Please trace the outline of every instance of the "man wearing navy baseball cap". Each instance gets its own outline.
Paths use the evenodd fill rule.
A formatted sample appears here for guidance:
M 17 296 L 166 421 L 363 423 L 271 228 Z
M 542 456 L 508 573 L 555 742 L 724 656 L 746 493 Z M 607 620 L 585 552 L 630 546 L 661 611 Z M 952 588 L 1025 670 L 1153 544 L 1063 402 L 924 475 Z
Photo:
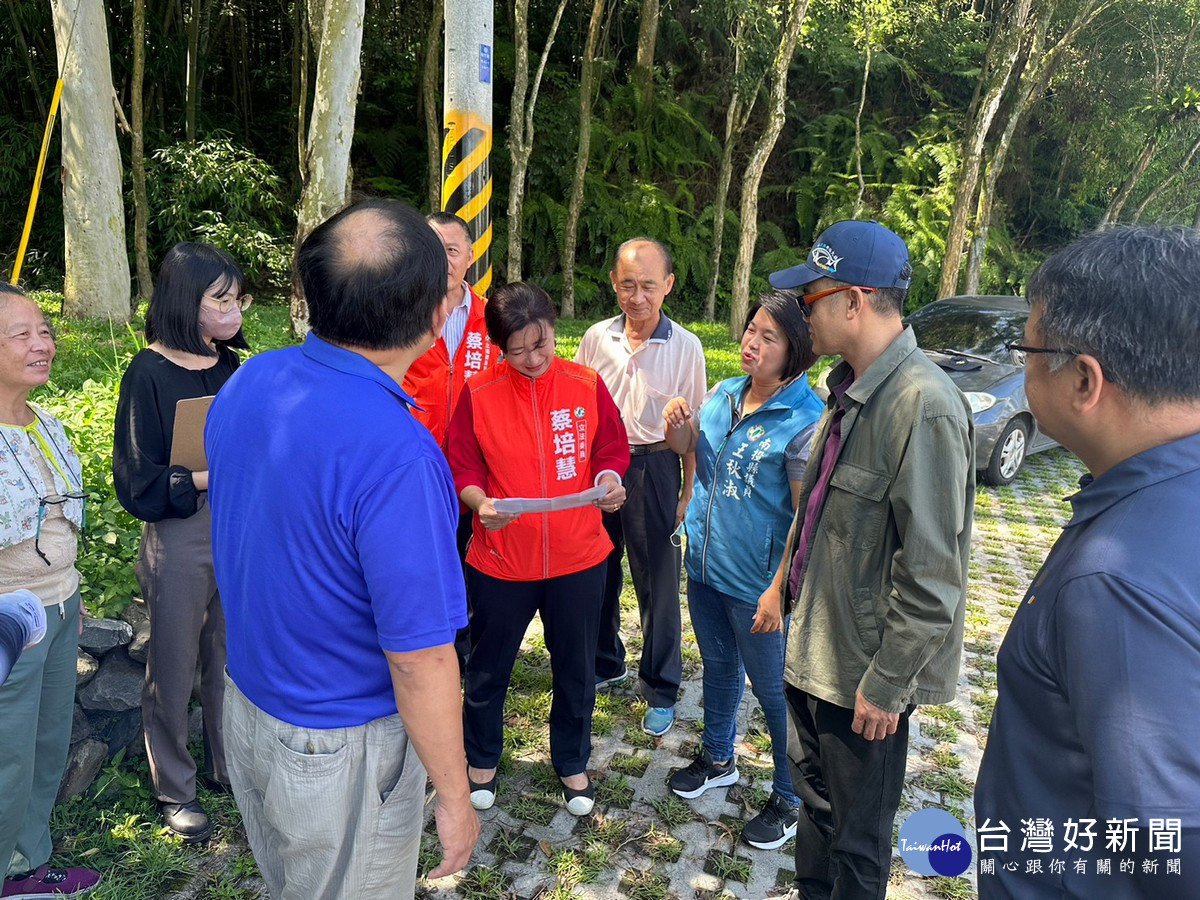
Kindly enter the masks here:
M 884 898 L 890 869 L 893 823 L 904 781 L 910 715 L 917 704 L 941 704 L 953 700 L 959 675 L 975 482 L 973 419 L 962 393 L 920 350 L 901 316 L 912 274 L 907 249 L 900 237 L 875 221 L 839 221 L 821 233 L 803 264 L 772 274 L 772 286 L 798 291 L 817 353 L 842 356 L 828 380 L 831 391 L 815 440 L 787 550 L 769 591 L 780 591 L 791 616 L 785 665 L 785 690 L 795 743 L 789 745 L 795 791 L 804 803 L 796 837 L 795 897 Z

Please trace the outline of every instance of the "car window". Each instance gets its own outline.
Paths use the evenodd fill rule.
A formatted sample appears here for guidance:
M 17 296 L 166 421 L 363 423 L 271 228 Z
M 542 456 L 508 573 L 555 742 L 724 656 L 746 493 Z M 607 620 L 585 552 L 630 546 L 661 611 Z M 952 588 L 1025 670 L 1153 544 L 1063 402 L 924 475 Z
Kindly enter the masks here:
M 1022 341 L 1027 312 L 974 308 L 948 303 L 933 303 L 912 314 L 907 321 L 913 327 L 918 345 L 924 349 L 951 350 L 988 358 L 1000 363 L 1011 363 L 1011 357 L 1003 345 Z

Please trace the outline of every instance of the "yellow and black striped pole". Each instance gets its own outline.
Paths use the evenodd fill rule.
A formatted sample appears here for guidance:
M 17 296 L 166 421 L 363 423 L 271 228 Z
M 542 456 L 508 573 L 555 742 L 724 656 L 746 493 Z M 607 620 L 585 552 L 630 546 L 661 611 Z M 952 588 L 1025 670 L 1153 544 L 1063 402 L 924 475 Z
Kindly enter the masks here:
M 491 0 L 445 0 L 444 127 L 442 157 L 442 209 L 457 215 L 468 223 L 476 258 L 466 277 L 480 294 L 488 292 L 493 278 L 490 255 L 493 234 L 490 205 L 493 185 L 490 170 L 490 156 L 492 145 L 493 6 Z

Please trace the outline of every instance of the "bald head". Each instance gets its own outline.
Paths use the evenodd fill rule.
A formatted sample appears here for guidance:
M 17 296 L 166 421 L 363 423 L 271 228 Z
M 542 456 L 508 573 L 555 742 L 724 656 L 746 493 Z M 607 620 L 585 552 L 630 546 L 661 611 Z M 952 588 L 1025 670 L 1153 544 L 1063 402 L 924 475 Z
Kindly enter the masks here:
M 663 269 L 662 274 L 663 278 L 673 274 L 673 257 L 666 245 L 655 239 L 643 236 L 638 236 L 625 241 L 618 247 L 613 269 L 614 273 L 620 260 L 624 258 L 639 257 L 645 259 L 655 256 L 661 261 Z
M 308 236 L 297 255 L 296 270 L 308 304 L 310 326 L 317 336 L 334 343 L 376 350 L 407 348 L 426 337 L 435 311 L 445 293 L 446 258 L 439 240 L 415 209 L 393 200 L 371 200 L 353 204 L 329 219 Z

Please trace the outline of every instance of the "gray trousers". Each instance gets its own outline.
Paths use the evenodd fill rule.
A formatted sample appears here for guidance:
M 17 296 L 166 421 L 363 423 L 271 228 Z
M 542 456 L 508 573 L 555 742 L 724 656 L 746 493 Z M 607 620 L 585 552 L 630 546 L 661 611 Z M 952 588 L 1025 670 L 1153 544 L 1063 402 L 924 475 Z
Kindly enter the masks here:
M 307 729 L 276 719 L 254 705 L 226 675 L 225 725 L 233 790 L 254 856 L 273 900 L 408 900 L 414 896 L 426 772 L 411 745 L 399 714 L 374 720 L 362 726 L 332 729 Z
M 48 628 L 45 638 L 37 645 L 25 651 L 14 666 L 6 683 L 0 687 L 0 881 L 7 874 L 19 875 L 37 868 L 49 860 L 52 849 L 49 821 L 67 759 L 71 731 L 79 632 L 80 596 L 78 591 L 62 605 L 46 608 Z
M 226 656 L 225 621 L 213 572 L 210 509 L 202 495 L 200 510 L 187 519 L 170 519 L 144 525 L 136 569 L 151 624 L 142 704 L 144 735 L 155 797 L 162 802 L 185 803 L 196 798 L 196 766 L 187 746 L 189 705 L 199 661 L 207 774 L 215 781 L 228 783 L 222 730 L 223 674 Z

